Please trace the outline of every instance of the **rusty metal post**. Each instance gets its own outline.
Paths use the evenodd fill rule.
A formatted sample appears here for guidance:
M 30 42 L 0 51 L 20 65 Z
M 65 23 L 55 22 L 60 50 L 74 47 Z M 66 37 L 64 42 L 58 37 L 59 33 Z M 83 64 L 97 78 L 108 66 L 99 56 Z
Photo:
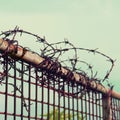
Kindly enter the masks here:
M 108 94 L 107 95 L 103 95 L 102 97 L 103 107 L 103 120 L 112 120 L 112 106 L 111 108 L 112 104 L 112 102 L 111 98 L 112 100 L 111 96 L 112 90 L 109 90 Z

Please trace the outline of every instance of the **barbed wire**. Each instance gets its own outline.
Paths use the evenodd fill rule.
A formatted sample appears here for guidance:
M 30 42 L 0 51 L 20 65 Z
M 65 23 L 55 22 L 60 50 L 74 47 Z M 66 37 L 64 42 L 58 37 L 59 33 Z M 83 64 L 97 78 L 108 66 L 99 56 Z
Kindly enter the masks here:
M 41 45 L 41 42 L 43 46 L 42 50 L 40 47 L 40 51 L 41 53 L 39 55 L 44 58 L 48 58 L 54 60 L 54 62 L 58 63 L 62 63 L 65 64 L 65 67 L 68 68 L 74 72 L 78 71 L 83 73 L 87 75 L 87 73 L 86 71 L 79 68 L 78 68 L 77 64 L 80 63 L 84 64 L 88 66 L 88 70 L 90 70 L 91 75 L 89 76 L 91 80 L 92 78 L 96 79 L 98 71 L 97 73 L 96 71 L 94 75 L 94 73 L 93 66 L 86 62 L 87 61 L 80 60 L 78 54 L 80 50 L 87 51 L 89 53 L 93 53 L 94 55 L 98 54 L 106 58 L 108 62 L 112 63 L 111 64 L 110 67 L 107 71 L 107 72 L 103 78 L 102 77 L 100 81 L 99 79 L 97 80 L 102 82 L 106 81 L 109 85 L 110 84 L 108 80 L 110 75 L 112 71 L 114 66 L 115 60 L 112 59 L 112 58 L 105 54 L 99 51 L 98 52 L 98 48 L 94 49 L 90 49 L 86 48 L 76 47 L 66 39 L 64 39 L 64 41 L 53 43 L 48 43 L 45 39 L 45 37 L 43 38 L 37 35 L 30 32 L 25 31 L 16 26 L 13 30 L 10 30 L 2 32 L 0 35 L 3 39 L 8 41 L 9 45 L 11 44 L 15 44 L 17 50 L 18 42 L 20 41 L 16 40 L 16 36 L 19 34 L 21 37 L 23 34 L 27 34 L 32 36 L 35 37 L 35 42 L 39 42 Z M 74 55 L 73 56 L 72 58 L 63 59 L 62 57 L 66 52 L 70 52 Z M 6 53 L 9 46 L 8 46 L 4 54 Z M 67 66 L 68 63 L 70 63 L 70 66 Z M 58 47 L 58 46 L 63 46 L 59 48 Z M 64 45 L 65 47 L 65 48 L 63 47 Z M 67 64 L 65 62 L 66 60 Z M 12 64 L 12 63 L 13 62 L 9 63 Z M 25 47 L 24 49 L 26 49 Z
M 71 75 L 71 71 L 79 73 L 89 80 L 93 80 L 101 84 L 104 82 L 107 82 L 107 84 L 110 89 L 114 86 L 110 83 L 109 78 L 114 66 L 115 60 L 112 59 L 112 58 L 105 54 L 99 51 L 98 52 L 98 48 L 94 49 L 90 49 L 86 48 L 76 47 L 66 39 L 64 39 L 64 41 L 53 43 L 48 43 L 45 38 L 45 37 L 43 38 L 37 35 L 30 32 L 25 31 L 21 29 L 18 28 L 20 27 L 15 27 L 15 29 L 3 32 L 0 35 L 2 38 L 8 42 L 8 46 L 5 51 L 6 52 L 2 53 L 0 57 L 2 58 L 3 57 L 7 54 L 10 45 L 13 44 L 16 46 L 15 51 L 16 53 L 17 51 L 17 47 L 21 45 L 18 45 L 19 40 L 16 40 L 16 39 L 19 34 L 20 37 L 26 34 L 30 35 L 34 37 L 35 37 L 35 41 L 32 42 L 39 42 L 40 46 L 42 43 L 42 47 L 40 47 L 40 53 L 32 51 L 30 48 L 24 47 L 23 48 L 24 51 L 22 57 L 25 54 L 26 50 L 30 50 L 32 52 L 37 54 L 46 59 L 39 65 L 39 66 L 43 64 L 47 61 L 51 62 L 51 60 L 52 60 L 54 64 L 51 65 L 49 69 L 54 72 L 53 70 L 56 70 L 57 67 L 60 67 L 61 69 L 61 65 L 65 68 L 69 70 L 70 72 L 68 72 L 67 77 L 68 78 L 70 78 L 72 74 Z M 94 72 L 93 65 L 90 64 L 86 61 L 80 59 L 78 55 L 78 53 L 81 51 L 86 51 L 89 53 L 93 53 L 94 55 L 98 54 L 107 59 L 107 61 L 111 63 L 110 67 L 107 71 L 107 72 L 103 78 L 99 79 L 97 77 L 98 70 Z M 48 79 L 50 79 L 48 76 L 56 82 L 55 84 L 63 83 L 63 82 L 67 85 L 68 83 L 74 90 L 74 97 L 76 97 L 76 94 L 80 94 L 81 95 L 77 97 L 80 98 L 84 96 L 84 94 L 88 93 L 89 96 L 89 92 L 86 87 L 82 88 L 82 91 L 85 91 L 83 92 L 81 92 L 81 87 L 79 91 L 80 92 L 76 92 L 76 86 L 78 85 L 73 82 L 69 84 L 68 82 L 67 81 L 57 80 L 55 76 L 53 78 L 53 75 L 44 75 L 43 81 L 39 80 L 41 76 L 40 75 L 38 80 L 40 85 L 41 84 L 47 86 L 48 86 L 47 78 Z M 0 83 L 2 86 L 6 73 L 5 69 L 4 67 L 6 63 L 5 64 L 3 59 L 2 61 L 1 59 L 0 64 L 3 64 L 3 70 L 0 74 Z M 9 65 L 8 71 L 14 68 L 13 61 L 12 57 L 13 58 L 15 59 L 13 60 L 19 59 L 14 57 L 14 52 L 13 55 L 10 55 L 11 57 L 8 57 L 9 61 L 8 63 Z M 27 73 L 24 72 L 27 71 L 27 65 L 26 68 L 24 71 L 20 71 L 20 69 L 18 68 L 16 68 L 17 71 L 22 74 L 21 72 L 23 72 L 27 75 L 29 74 Z M 81 63 L 87 66 L 87 70 L 82 69 L 79 64 L 80 63 L 81 65 Z M 27 105 L 23 96 L 23 103 L 26 109 L 27 112 L 28 110 Z M 64 89 L 64 85 L 60 85 L 60 91 L 64 92 L 65 88 Z M 21 93 L 19 88 L 11 83 L 10 85 L 18 89 L 15 89 Z M 69 57 L 69 52 L 72 53 L 72 57 Z M 49 84 L 53 85 L 52 80 L 49 83 Z M 90 73 L 89 75 L 87 72 L 88 70 Z M 66 55 L 67 53 L 68 57 Z M 65 59 L 64 57 L 65 54 Z

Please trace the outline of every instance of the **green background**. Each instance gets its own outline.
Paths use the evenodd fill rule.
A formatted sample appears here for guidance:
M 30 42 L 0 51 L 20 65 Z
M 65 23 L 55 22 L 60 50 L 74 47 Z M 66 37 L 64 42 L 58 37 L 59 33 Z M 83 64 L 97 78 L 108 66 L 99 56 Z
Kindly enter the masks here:
M 82 47 L 94 49 L 95 48 L 99 48 L 99 51 L 103 52 L 114 59 L 116 59 L 115 65 L 109 79 L 112 84 L 115 85 L 114 89 L 118 91 L 120 91 L 120 82 L 119 84 L 120 78 L 120 57 L 119 53 L 120 49 L 119 47 L 120 39 L 120 0 L 0 0 L 0 31 L 5 31 L 10 29 L 14 29 L 16 25 L 20 27 L 21 29 L 35 33 L 46 37 L 46 38 L 50 43 L 54 42 L 61 41 L 65 38 L 66 38 L 71 42 L 77 46 Z M 98 59 L 98 69 L 102 69 L 104 65 L 101 60 Z M 32 47 L 32 42 L 31 45 Z

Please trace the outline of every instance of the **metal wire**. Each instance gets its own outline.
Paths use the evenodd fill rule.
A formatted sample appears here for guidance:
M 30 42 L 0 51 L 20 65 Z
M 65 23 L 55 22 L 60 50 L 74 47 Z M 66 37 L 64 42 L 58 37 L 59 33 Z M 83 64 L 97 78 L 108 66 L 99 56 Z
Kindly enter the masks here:
M 29 32 L 24 31 L 17 28 L 13 30 L 7 31 L 2 33 L 4 40 L 8 41 L 9 45 L 14 44 L 17 50 L 18 44 L 15 39 L 18 33 L 22 33 L 20 34 L 26 33 L 36 37 L 39 42 L 44 43 L 44 47 L 41 51 L 41 55 L 46 59 L 39 65 L 39 67 L 27 62 L 22 60 L 22 56 L 24 56 L 25 52 L 25 47 L 24 52 L 20 59 L 15 58 L 13 53 L 11 56 L 8 52 L 9 47 L 3 52 L 2 50 L 0 53 L 0 86 L 0 106 L 1 104 L 0 113 L 1 119 L 8 120 L 20 120 L 18 119 L 25 120 L 63 120 L 61 119 L 70 120 L 99 120 L 107 118 L 104 113 L 106 111 L 106 105 L 104 101 L 111 103 L 107 105 L 107 109 L 109 107 L 111 111 L 112 120 L 119 120 L 120 116 L 120 100 L 111 97 L 110 93 L 112 90 L 113 86 L 110 85 L 108 80 L 106 80 L 110 74 L 112 70 L 114 65 L 114 61 L 108 56 L 96 50 L 87 49 L 83 48 L 77 48 L 69 42 L 65 40 L 64 42 L 60 42 L 52 44 L 48 44 L 46 40 L 41 38 L 40 37 Z M 103 77 L 102 81 L 94 77 L 93 73 L 93 69 L 91 65 L 84 61 L 79 60 L 77 54 L 78 50 L 86 50 L 86 51 L 99 54 L 107 58 L 112 64 L 106 75 Z M 109 85 L 111 91 L 106 95 L 105 95 L 94 89 L 94 90 L 89 88 L 89 84 L 87 85 L 81 85 L 81 83 L 73 80 L 73 74 L 71 70 L 74 72 L 78 72 L 84 76 L 90 81 L 93 77 L 96 82 L 102 82 L 106 81 Z M 71 67 L 65 66 L 68 72 L 65 77 L 54 74 L 55 73 L 59 74 L 60 70 L 58 71 L 61 67 L 61 63 L 66 61 L 70 63 Z M 77 68 L 77 62 L 81 62 L 88 66 L 88 67 L 91 72 L 91 76 L 87 75 L 86 72 Z M 74 55 L 75 58 L 71 58 L 59 61 L 60 57 L 67 52 L 73 50 L 75 54 Z M 64 43 L 72 47 L 63 48 L 59 49 L 54 47 L 55 45 L 59 45 Z M 11 35 L 13 39 L 8 39 Z M 49 70 L 45 70 L 46 66 Z M 41 65 L 43 69 L 39 68 Z
M 24 119 L 32 120 L 33 119 L 39 119 L 43 120 L 48 119 L 48 120 L 53 117 L 53 120 L 55 120 L 57 115 L 59 120 L 60 119 L 62 114 L 63 118 L 77 120 L 75 119 L 79 120 L 80 118 L 86 120 L 96 120 L 103 119 L 103 110 L 104 106 L 102 102 L 102 94 L 94 90 L 87 90 L 90 88 L 85 88 L 85 86 L 81 86 L 81 84 L 77 83 L 72 83 L 71 81 L 58 77 L 53 74 L 41 70 L 41 71 L 37 68 L 20 60 L 19 61 L 13 60 L 13 65 L 14 67 L 9 70 L 9 71 L 5 73 L 4 80 L 1 81 L 0 91 L 1 103 L 2 104 L 4 109 L 0 109 L 0 113 L 2 118 L 6 120 L 13 119 L 13 120 Z M 118 99 L 112 98 L 111 106 L 113 118 L 113 120 L 119 120 L 120 114 L 120 108 L 119 110 L 120 103 Z M 4 61 L 4 70 L 6 71 L 8 70 L 10 66 L 8 63 L 9 57 L 5 56 Z M 21 73 L 15 68 L 18 68 L 18 66 Z M 11 107 L 14 110 L 10 110 Z M 87 89 L 86 93 L 85 89 Z M 27 70 L 25 69 L 28 68 Z M 1 89 L 4 88 L 6 89 Z

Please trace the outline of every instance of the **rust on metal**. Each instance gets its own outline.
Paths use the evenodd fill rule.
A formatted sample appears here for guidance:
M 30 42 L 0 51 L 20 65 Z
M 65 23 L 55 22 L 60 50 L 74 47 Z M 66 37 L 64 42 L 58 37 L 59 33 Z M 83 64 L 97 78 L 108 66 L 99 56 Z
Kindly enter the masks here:
M 44 69 L 50 71 L 48 72 L 53 71 L 55 72 L 53 73 L 62 77 L 66 77 L 70 75 L 67 75 L 71 73 L 71 78 L 68 79 L 71 79 L 73 81 L 79 82 L 79 83 L 92 89 L 94 89 L 98 91 L 104 93 L 102 94 L 107 94 L 109 90 L 109 88 L 105 88 L 102 84 L 96 83 L 94 79 L 89 80 L 84 76 L 82 76 L 82 75 L 71 71 L 65 68 L 60 66 L 61 67 L 57 66 L 59 67 L 54 70 L 54 67 L 51 66 L 55 65 L 53 60 L 50 61 L 49 59 L 49 63 L 45 58 L 43 58 L 37 54 L 25 49 L 20 46 L 18 46 L 16 47 L 14 44 L 10 44 L 6 41 L 2 39 L 0 39 L 0 50 L 3 51 L 8 51 L 6 52 L 10 54 L 9 55 L 13 54 L 14 52 L 14 56 L 23 60 L 29 63 L 31 63 L 37 67 L 41 69 Z M 119 99 L 120 99 L 120 93 L 116 92 L 112 90 L 111 95 L 111 96 L 116 98 Z M 17 51 L 18 52 L 15 52 L 15 48 L 17 48 Z

